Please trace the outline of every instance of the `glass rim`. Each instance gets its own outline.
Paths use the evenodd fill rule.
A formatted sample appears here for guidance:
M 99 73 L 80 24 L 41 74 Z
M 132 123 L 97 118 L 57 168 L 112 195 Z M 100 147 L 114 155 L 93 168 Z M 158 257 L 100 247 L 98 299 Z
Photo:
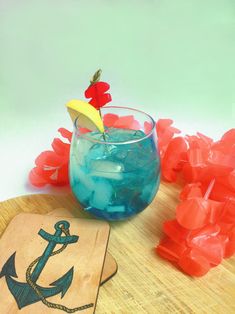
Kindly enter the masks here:
M 134 143 L 139 142 L 148 138 L 152 135 L 156 125 L 156 123 L 152 117 L 152 116 L 145 112 L 141 110 L 129 107 L 119 106 L 106 106 L 99 109 L 106 109 L 113 109 L 111 108 L 118 109 L 125 109 L 140 113 L 148 117 L 152 123 L 152 126 L 150 131 L 146 135 L 144 132 L 144 136 L 140 138 L 132 140 L 124 141 L 120 142 L 106 141 L 103 140 L 103 141 L 96 139 L 94 139 L 88 136 L 85 135 L 87 134 L 79 134 L 79 137 L 83 138 L 91 142 L 106 145 L 121 145 L 130 144 Z M 74 128 L 76 132 L 79 132 L 77 125 L 77 121 L 79 117 L 77 117 L 74 121 Z

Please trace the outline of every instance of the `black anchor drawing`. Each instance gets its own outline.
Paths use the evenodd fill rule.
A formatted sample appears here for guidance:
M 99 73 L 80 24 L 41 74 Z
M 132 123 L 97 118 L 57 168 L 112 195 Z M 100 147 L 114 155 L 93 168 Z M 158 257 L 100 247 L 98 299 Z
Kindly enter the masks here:
M 56 231 L 54 235 L 48 233 L 41 228 L 38 233 L 44 240 L 48 241 L 48 244 L 41 256 L 32 263 L 30 265 L 35 263 L 36 265 L 33 271 L 30 275 L 29 282 L 19 282 L 12 277 L 18 278 L 15 267 L 15 260 L 16 252 L 13 253 L 4 265 L 0 274 L 0 278 L 5 276 L 8 288 L 14 297 L 19 308 L 20 309 L 28 305 L 41 301 L 46 304 L 49 303 L 54 306 L 49 307 L 60 309 L 70 313 L 88 308 L 93 306 L 93 303 L 88 304 L 72 309 L 70 309 L 64 306 L 45 301 L 47 298 L 61 293 L 61 299 L 65 295 L 71 284 L 73 277 L 74 268 L 72 267 L 68 272 L 58 279 L 50 284 L 51 287 L 41 287 L 36 283 L 40 275 L 50 256 L 54 255 L 58 252 L 52 252 L 57 244 L 61 244 L 65 247 L 69 244 L 77 242 L 79 238 L 78 236 L 69 234 L 69 229 L 70 225 L 68 221 L 63 220 L 56 223 L 54 227 Z M 61 236 L 63 231 L 67 236 Z M 61 252 L 63 250 L 57 250 Z

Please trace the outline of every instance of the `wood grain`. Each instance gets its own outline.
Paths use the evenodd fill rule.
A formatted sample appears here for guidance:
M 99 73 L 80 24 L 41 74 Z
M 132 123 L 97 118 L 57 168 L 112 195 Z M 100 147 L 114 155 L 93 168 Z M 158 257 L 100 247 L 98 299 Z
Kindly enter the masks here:
M 100 282 L 109 235 L 109 227 L 108 223 L 92 219 L 65 218 L 70 224 L 69 230 L 71 235 L 75 235 L 79 236 L 78 241 L 68 245 L 64 251 L 54 256 L 49 258 L 42 272 L 37 281 L 37 284 L 42 287 L 50 287 L 50 284 L 56 281 L 65 274 L 73 267 L 73 279 L 69 288 L 61 301 L 60 292 L 46 300 L 50 302 L 68 307 L 73 309 L 93 302 L 93 306 L 82 311 L 87 314 L 94 313 Z M 26 270 L 30 263 L 38 257 L 42 255 L 48 243 L 39 236 L 38 232 L 41 228 L 50 234 L 54 234 L 55 230 L 54 225 L 62 218 L 54 216 L 22 213 L 13 218 L 3 235 L 0 242 L 0 265 L 4 265 L 11 255 L 16 251 L 16 264 L 17 282 L 21 282 L 25 283 Z M 14 299 L 7 286 L 5 278 L 0 279 L 0 304 L 1 312 L 6 313 L 13 314 L 17 313 L 28 314 L 32 313 L 37 314 L 45 313 L 49 314 L 56 313 L 61 313 L 61 310 L 48 307 L 41 302 L 34 303 L 19 309 Z M 59 244 L 56 249 L 62 248 Z
M 101 285 L 103 284 L 110 279 L 116 274 L 118 267 L 116 261 L 110 253 L 106 252 L 106 253 L 103 270 L 101 280 Z M 51 215 L 59 217 L 73 217 L 72 213 L 69 210 L 62 208 L 58 209 L 56 209 L 48 213 L 47 215 Z
M 231 314 L 235 313 L 235 257 L 225 260 L 222 264 L 214 268 L 205 276 L 201 278 L 192 278 L 182 273 L 166 261 L 156 255 L 154 248 L 162 235 L 162 224 L 164 220 L 175 218 L 175 207 L 178 202 L 179 187 L 169 184 L 161 184 L 160 189 L 153 203 L 145 210 L 137 216 L 124 222 L 111 222 L 111 231 L 109 243 L 109 252 L 116 258 L 119 269 L 118 273 L 100 289 L 96 312 L 98 314 L 117 314 L 148 313 L 152 314 L 159 313 L 200 313 L 222 313 Z M 79 210 L 79 206 L 71 195 L 61 196 L 56 195 L 44 196 L 43 201 L 39 195 L 35 195 L 35 200 L 30 209 L 38 212 L 45 213 L 53 209 L 61 207 L 68 209 L 76 216 L 89 217 L 89 215 Z M 27 207 L 18 207 L 14 211 L 6 205 L 0 211 L 0 232 L 4 229 L 16 212 L 27 211 Z

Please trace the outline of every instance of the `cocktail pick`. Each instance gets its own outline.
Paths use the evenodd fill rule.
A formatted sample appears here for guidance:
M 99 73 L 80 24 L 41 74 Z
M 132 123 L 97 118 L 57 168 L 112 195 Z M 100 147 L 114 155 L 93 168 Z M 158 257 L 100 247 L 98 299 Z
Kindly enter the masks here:
M 91 98 L 89 102 L 92 106 L 98 110 L 100 115 L 100 118 L 103 119 L 102 116 L 100 108 L 104 106 L 104 105 L 112 100 L 111 96 L 109 93 L 105 93 L 109 90 L 110 86 L 109 84 L 105 82 L 101 82 L 100 79 L 102 71 L 100 68 L 99 70 L 95 72 L 95 73 L 90 81 L 90 86 L 86 89 L 85 94 L 84 92 L 86 98 Z M 106 140 L 105 131 L 104 133 L 103 131 L 103 138 L 105 142 Z

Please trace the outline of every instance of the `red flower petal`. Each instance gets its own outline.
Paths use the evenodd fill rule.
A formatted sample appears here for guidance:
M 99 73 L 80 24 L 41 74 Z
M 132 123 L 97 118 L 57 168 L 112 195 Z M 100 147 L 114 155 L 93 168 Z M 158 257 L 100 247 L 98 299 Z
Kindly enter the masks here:
M 198 136 L 192 135 L 193 136 L 186 135 L 185 138 L 187 140 L 190 149 L 199 149 L 206 150 L 210 149 L 210 148 L 212 144 L 214 142 L 209 139 L 211 138 L 206 137 L 202 134 L 201 133 L 197 133 Z
M 91 130 L 87 128 L 85 128 L 79 127 L 79 133 L 81 134 L 85 134 L 91 132 Z
M 177 176 L 176 171 L 179 171 L 179 165 L 181 162 L 183 158 L 183 154 L 187 151 L 187 146 L 184 139 L 181 137 L 177 137 L 173 139 L 172 139 L 169 144 L 162 160 L 162 172 L 164 179 L 168 181 L 173 182 L 175 181 Z
M 61 186 L 68 185 L 69 183 L 68 165 L 68 163 L 64 163 L 54 174 L 54 175 L 50 177 L 51 181 L 51 184 L 57 186 Z
M 60 140 L 59 138 L 55 138 L 52 143 L 52 147 L 56 154 L 63 156 L 68 156 L 70 149 L 70 144 L 65 143 Z
M 65 159 L 65 157 L 63 156 L 61 156 L 52 151 L 44 151 L 36 158 L 35 162 L 36 166 L 43 168 L 48 168 L 46 169 L 50 170 L 50 168 L 57 167 L 64 163 Z
M 224 203 L 223 210 L 220 221 L 224 222 L 228 224 L 234 224 L 235 227 L 235 198 L 230 198 L 232 199 L 229 199 Z
M 212 150 L 209 154 L 208 161 L 210 164 L 222 167 L 226 167 L 228 168 L 235 169 L 235 157 L 230 155 L 223 154 L 222 152 L 214 150 Z
M 173 122 L 173 120 L 169 119 L 159 119 L 156 124 L 156 128 L 158 139 L 158 143 L 161 159 L 164 155 L 166 150 L 169 143 L 173 137 L 175 133 L 180 133 L 180 130 L 177 129 L 171 126 L 171 125 Z
M 156 124 L 156 126 L 157 132 L 161 132 L 165 130 L 165 129 L 169 127 L 173 124 L 173 120 L 171 119 L 159 119 Z
M 191 249 L 193 250 L 187 250 L 180 258 L 178 264 L 182 269 L 183 271 L 189 275 L 198 277 L 204 275 L 210 270 L 211 266 L 207 259 L 203 256 L 202 257 L 201 252 L 195 249 Z
M 36 170 L 37 169 L 36 167 L 32 169 L 29 174 L 29 180 L 31 184 L 37 187 L 42 187 L 46 185 L 48 183 L 47 180 L 42 177 L 42 176 L 38 174 Z
M 195 182 L 200 182 L 205 180 L 210 181 L 210 179 L 213 179 L 210 177 L 214 175 L 211 172 L 208 178 L 208 167 L 192 167 L 189 163 L 185 163 L 184 165 L 183 163 L 182 173 L 184 178 L 186 182 L 190 183 Z
M 220 234 L 221 229 L 219 225 L 218 224 L 212 225 L 214 224 L 209 224 L 204 227 L 199 229 L 193 230 L 188 234 L 187 239 L 187 244 L 189 247 L 193 247 L 192 243 L 197 243 L 198 240 L 207 238 L 212 236 L 215 237 Z
M 152 129 L 152 124 L 147 121 L 145 121 L 144 124 L 144 130 L 145 134 L 149 134 Z
M 163 225 L 163 230 L 168 237 L 173 241 L 177 243 L 182 245 L 190 233 L 191 231 L 181 226 L 177 221 L 178 220 L 171 220 L 169 221 L 165 221 Z
M 186 249 L 187 248 L 183 245 L 175 242 L 166 236 L 164 239 L 162 239 L 156 249 L 157 253 L 161 256 L 171 261 L 176 262 L 177 262 L 180 257 Z
M 128 115 L 130 116 L 124 116 L 120 117 L 114 122 L 113 127 L 118 128 L 130 129 L 134 130 L 138 130 L 140 129 L 140 125 L 138 121 L 134 119 L 134 116 L 132 115 Z
M 67 139 L 68 139 L 69 142 L 71 142 L 72 138 L 72 132 L 71 132 L 64 128 L 59 128 L 58 131 L 62 136 L 63 137 Z
M 177 206 L 176 211 L 176 218 L 179 224 L 185 228 L 193 230 L 205 226 L 209 221 L 210 206 L 208 201 L 205 200 L 197 197 L 198 198 L 189 199 L 182 202 Z
M 224 253 L 224 258 L 228 258 L 234 255 L 235 253 L 235 225 L 234 227 L 229 233 L 227 237 L 227 240 L 225 244 Z
M 114 127 L 119 128 L 126 128 L 130 126 L 133 122 L 134 120 L 134 116 L 132 115 L 128 115 L 130 116 L 125 116 L 119 117 L 119 119 L 114 123 Z
M 221 140 L 224 141 L 231 143 L 233 145 L 235 142 L 235 128 L 231 129 L 228 131 L 222 136 Z
M 199 182 L 195 183 L 193 183 L 185 185 L 185 186 L 181 192 L 180 195 L 180 200 L 184 200 L 196 197 L 200 197 L 204 196 L 202 194 L 201 183 Z
M 187 242 L 188 246 L 189 246 L 198 250 L 201 254 L 203 256 L 214 266 L 219 264 L 222 260 L 224 252 L 224 245 L 220 238 L 216 236 L 219 234 L 220 228 L 218 225 L 209 225 L 196 232 L 192 232 L 188 237 Z
M 198 148 L 192 148 L 194 149 L 189 149 L 188 154 L 187 152 L 189 164 L 193 167 L 206 167 L 206 163 L 208 156 L 208 152 Z
M 233 191 L 224 185 L 219 182 L 216 182 L 211 193 L 210 198 L 217 201 L 225 201 L 230 198 L 234 197 L 235 195 L 234 191 Z
M 103 117 L 103 122 L 106 127 L 113 127 L 115 123 L 119 118 L 119 116 L 115 114 L 110 114 L 109 112 L 107 115 L 106 113 Z
M 209 137 L 208 137 L 205 135 L 199 132 L 197 132 L 197 136 L 202 140 L 205 141 L 203 142 L 209 146 L 211 146 L 212 142 L 213 144 L 213 139 L 212 139 Z

